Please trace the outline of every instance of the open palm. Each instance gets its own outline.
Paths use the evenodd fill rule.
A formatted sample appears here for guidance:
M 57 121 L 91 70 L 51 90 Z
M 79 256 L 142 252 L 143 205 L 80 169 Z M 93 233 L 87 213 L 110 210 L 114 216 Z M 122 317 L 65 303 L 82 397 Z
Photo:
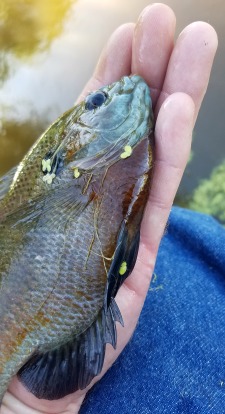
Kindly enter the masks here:
M 57 401 L 51 401 L 39 400 L 25 390 L 21 383 L 14 378 L 4 398 L 0 414 L 62 413 L 66 414 L 78 412 L 87 391 L 106 371 L 116 359 L 128 341 L 134 330 L 148 290 L 156 258 L 158 248 L 176 192 L 189 156 L 193 127 L 203 98 L 206 90 L 213 60 L 217 45 L 217 37 L 213 28 L 207 24 L 202 22 L 193 23 L 185 28 L 174 45 L 175 17 L 171 9 L 163 4 L 155 4 L 144 9 L 136 25 L 131 23 L 123 25 L 114 32 L 101 56 L 93 76 L 84 89 L 79 99 L 80 100 L 89 92 L 131 73 L 141 75 L 146 81 L 150 87 L 156 121 L 155 134 L 156 145 L 155 149 L 154 172 L 150 193 L 141 228 L 141 241 L 137 261 L 133 272 L 124 283 L 117 294 L 116 299 L 123 317 L 125 327 L 118 326 L 118 341 L 116 351 L 108 344 L 103 370 L 100 376 L 94 379 L 87 390 L 77 392 Z

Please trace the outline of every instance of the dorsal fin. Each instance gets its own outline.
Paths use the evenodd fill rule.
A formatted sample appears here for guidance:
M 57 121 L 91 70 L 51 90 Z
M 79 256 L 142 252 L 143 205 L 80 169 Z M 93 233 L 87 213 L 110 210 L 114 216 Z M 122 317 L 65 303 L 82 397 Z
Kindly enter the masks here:
M 13 179 L 14 176 L 17 169 L 17 167 L 13 167 L 9 172 L 2 177 L 0 179 L 0 201 L 2 200 L 5 195 L 8 191 L 12 183 Z

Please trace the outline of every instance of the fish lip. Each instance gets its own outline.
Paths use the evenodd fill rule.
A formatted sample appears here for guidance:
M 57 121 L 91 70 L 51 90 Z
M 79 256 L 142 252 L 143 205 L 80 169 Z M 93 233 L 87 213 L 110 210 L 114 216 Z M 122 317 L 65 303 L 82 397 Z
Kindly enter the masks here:
M 121 92 L 129 92 L 134 91 L 137 87 L 141 88 L 140 87 L 144 90 L 150 89 L 148 87 L 148 86 L 145 81 L 141 76 L 137 75 L 133 75 L 129 76 L 124 76 L 121 80 Z
M 135 94 L 135 90 L 139 88 L 139 92 L 142 96 L 143 102 L 146 106 L 147 101 L 151 108 L 152 107 L 152 103 L 150 91 L 150 88 L 142 77 L 138 75 L 133 75 L 129 76 L 124 76 L 120 81 L 120 89 L 119 93 L 122 94 L 131 93 L 132 95 Z

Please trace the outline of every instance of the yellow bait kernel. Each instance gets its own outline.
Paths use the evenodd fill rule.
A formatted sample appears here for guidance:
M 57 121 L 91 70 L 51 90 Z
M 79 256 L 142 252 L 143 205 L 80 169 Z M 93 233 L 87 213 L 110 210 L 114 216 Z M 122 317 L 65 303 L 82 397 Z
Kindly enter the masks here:
M 74 177 L 77 178 L 80 176 L 80 173 L 77 167 L 76 169 L 75 167 L 74 172 Z
M 119 272 L 119 273 L 121 276 L 125 274 L 127 270 L 127 264 L 124 260 L 124 263 L 123 261 L 120 267 Z
M 132 147 L 128 145 L 124 147 L 124 151 L 120 156 L 120 158 L 124 159 L 130 157 L 132 153 Z
M 47 183 L 47 184 L 51 184 L 56 175 L 54 173 L 50 174 L 49 173 L 47 174 L 43 177 L 43 181 Z
M 45 172 L 45 171 L 50 172 L 51 170 L 51 160 L 49 159 L 45 160 L 44 158 L 42 161 L 42 171 Z

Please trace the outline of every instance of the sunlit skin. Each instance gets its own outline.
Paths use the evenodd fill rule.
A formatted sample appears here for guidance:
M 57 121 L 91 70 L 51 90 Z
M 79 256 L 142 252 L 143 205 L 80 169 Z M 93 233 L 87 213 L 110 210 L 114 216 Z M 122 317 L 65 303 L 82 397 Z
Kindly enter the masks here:
M 49 401 L 39 400 L 25 390 L 15 377 L 12 382 L 4 398 L 0 414 L 62 413 L 67 414 L 77 413 L 88 390 L 109 368 L 117 358 L 129 340 L 134 330 L 144 302 L 151 278 L 160 241 L 163 235 L 173 201 L 189 156 L 193 127 L 207 87 L 211 68 L 217 45 L 217 37 L 213 28 L 208 24 L 201 22 L 193 23 L 184 29 L 174 45 L 175 19 L 174 14 L 170 8 L 161 4 L 156 4 L 148 7 L 142 12 L 136 25 L 131 23 L 124 25 L 116 30 L 103 51 L 93 76 L 85 87 L 78 101 L 82 99 L 89 92 L 131 73 L 140 74 L 150 86 L 156 118 L 155 137 L 156 141 L 154 171 L 154 175 L 149 198 L 142 223 L 140 247 L 135 269 L 119 290 L 116 299 L 123 316 L 125 327 L 118 326 L 118 342 L 116 351 L 108 345 L 104 366 L 101 375 L 93 380 L 88 389 L 77 392 L 57 401 Z

